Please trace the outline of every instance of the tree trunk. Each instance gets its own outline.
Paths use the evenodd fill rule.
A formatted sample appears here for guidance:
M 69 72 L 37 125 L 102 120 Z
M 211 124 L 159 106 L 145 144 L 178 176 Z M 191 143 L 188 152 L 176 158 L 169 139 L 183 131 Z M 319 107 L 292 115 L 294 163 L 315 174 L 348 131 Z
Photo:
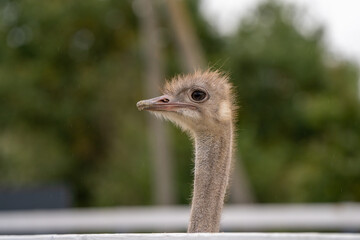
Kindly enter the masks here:
M 196 35 L 189 15 L 186 7 L 183 1 L 173 0 L 164 0 L 168 13 L 169 21 L 174 32 L 175 39 L 183 67 L 187 72 L 192 72 L 197 69 L 204 69 L 206 66 L 204 55 L 201 47 Z
M 153 97 L 159 94 L 159 86 L 162 85 L 162 79 L 164 79 L 163 62 L 161 55 L 161 42 L 162 38 L 158 26 L 155 10 L 154 1 L 144 0 L 138 0 L 135 3 L 136 12 L 139 17 L 141 36 L 144 54 L 144 61 L 145 69 L 144 73 L 145 83 L 145 90 L 147 97 Z M 167 129 L 164 122 L 160 121 L 149 115 L 148 118 L 148 129 L 149 143 L 151 144 L 152 156 L 154 161 L 153 168 L 153 174 L 154 202 L 157 204 L 174 204 L 176 200 L 176 193 L 174 183 L 173 158 L 169 139 Z

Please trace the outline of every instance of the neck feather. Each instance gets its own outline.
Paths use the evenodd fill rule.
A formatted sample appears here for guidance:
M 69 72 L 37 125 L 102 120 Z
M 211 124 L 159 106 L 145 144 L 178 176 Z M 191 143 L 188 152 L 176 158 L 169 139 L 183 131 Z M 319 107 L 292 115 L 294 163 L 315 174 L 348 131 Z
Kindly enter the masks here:
M 218 232 L 220 227 L 220 220 L 227 186 L 229 177 L 232 154 L 232 140 L 233 136 L 231 123 L 228 126 L 224 127 L 221 133 L 204 132 L 195 134 L 195 165 L 194 188 L 191 211 L 190 224 L 189 222 L 188 232 Z

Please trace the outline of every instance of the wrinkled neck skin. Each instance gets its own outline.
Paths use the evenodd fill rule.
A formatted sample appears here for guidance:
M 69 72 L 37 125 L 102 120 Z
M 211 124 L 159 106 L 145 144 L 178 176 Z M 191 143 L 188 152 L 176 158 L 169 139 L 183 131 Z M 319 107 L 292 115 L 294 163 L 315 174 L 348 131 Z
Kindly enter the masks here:
M 190 222 L 188 228 L 188 232 L 219 232 L 221 214 L 222 210 L 227 186 L 229 177 L 232 154 L 232 142 L 233 136 L 231 123 L 224 125 L 220 132 L 202 131 L 194 133 L 195 157 L 195 165 L 194 188 L 191 210 Z

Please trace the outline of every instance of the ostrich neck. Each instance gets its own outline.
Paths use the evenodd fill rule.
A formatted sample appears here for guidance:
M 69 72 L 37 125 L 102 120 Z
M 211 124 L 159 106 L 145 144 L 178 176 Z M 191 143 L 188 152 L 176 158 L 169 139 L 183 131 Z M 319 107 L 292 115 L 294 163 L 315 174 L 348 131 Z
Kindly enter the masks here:
M 195 134 L 195 165 L 194 188 L 191 211 L 190 224 L 189 222 L 188 232 L 218 232 L 220 227 L 220 221 L 223 204 L 229 177 L 232 153 L 232 126 L 230 124 L 224 128 L 220 134 L 218 133 L 204 132 Z

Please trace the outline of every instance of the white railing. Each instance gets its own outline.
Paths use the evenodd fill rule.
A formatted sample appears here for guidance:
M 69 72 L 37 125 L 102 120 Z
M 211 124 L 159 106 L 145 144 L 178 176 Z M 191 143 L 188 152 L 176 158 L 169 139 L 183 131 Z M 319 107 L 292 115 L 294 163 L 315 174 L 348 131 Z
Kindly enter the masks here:
M 176 207 L 140 207 L 89 209 L 51 210 L 0 212 L 0 234 L 69 233 L 91 233 L 107 232 L 111 233 L 132 232 L 185 232 L 189 216 L 189 206 L 178 206 Z M 221 226 L 221 231 L 327 231 L 350 232 L 360 232 L 360 204 L 315 204 L 305 205 L 295 204 L 285 205 L 281 204 L 249 205 L 227 205 L 224 209 Z
M 205 233 L 197 234 L 173 233 L 167 234 L 166 232 L 161 234 L 95 234 L 73 235 L 49 235 L 5 236 L 0 236 L 0 240 L 101 240 L 165 240 L 239 240 L 360 240 L 360 235 L 354 234 L 329 234 L 307 233 L 223 233 L 209 234 Z

